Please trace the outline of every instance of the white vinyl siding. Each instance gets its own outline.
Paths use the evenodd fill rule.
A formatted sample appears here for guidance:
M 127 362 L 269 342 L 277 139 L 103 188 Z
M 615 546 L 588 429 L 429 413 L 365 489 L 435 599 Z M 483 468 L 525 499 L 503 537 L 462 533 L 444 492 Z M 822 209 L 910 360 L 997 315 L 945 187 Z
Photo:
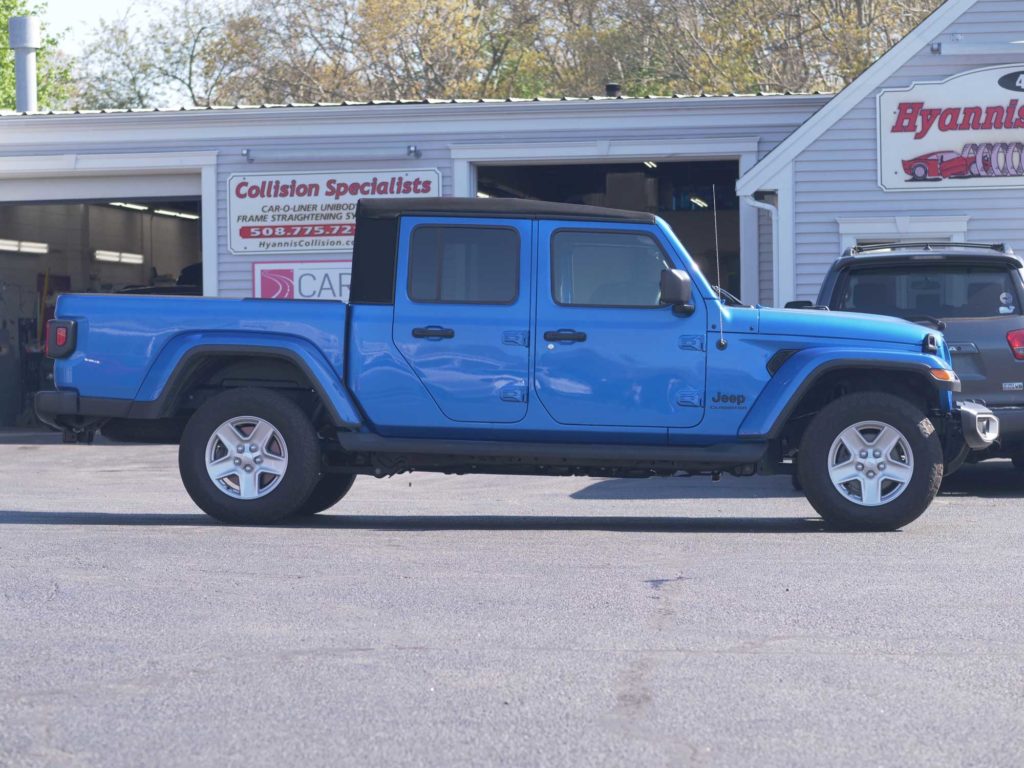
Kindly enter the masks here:
M 1024 45 L 1021 54 L 973 55 L 932 54 L 927 43 L 910 61 L 809 146 L 794 161 L 796 298 L 813 299 L 831 262 L 841 254 L 839 218 L 946 217 L 968 217 L 965 240 L 1006 242 L 1018 250 L 1024 248 L 1024 218 L 1019 213 L 1024 204 L 1024 189 L 955 190 L 889 193 L 880 190 L 877 179 L 877 136 L 876 95 L 878 90 L 906 86 L 914 82 L 943 80 L 955 74 L 987 66 L 1024 62 Z M 959 34 L 967 44 L 1003 44 L 1024 38 L 1024 3 L 1020 0 L 980 0 L 934 40 L 951 41 Z

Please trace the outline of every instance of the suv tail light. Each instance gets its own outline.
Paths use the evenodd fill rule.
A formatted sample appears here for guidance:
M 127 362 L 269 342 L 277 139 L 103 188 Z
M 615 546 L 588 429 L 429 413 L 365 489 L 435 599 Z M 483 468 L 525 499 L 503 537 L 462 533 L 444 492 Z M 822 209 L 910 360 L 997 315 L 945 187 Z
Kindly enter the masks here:
M 68 357 L 74 352 L 76 344 L 76 331 L 77 325 L 74 320 L 48 320 L 47 327 L 45 352 L 48 357 L 55 359 Z
M 1024 329 L 1007 332 L 1006 338 L 1016 360 L 1024 360 Z

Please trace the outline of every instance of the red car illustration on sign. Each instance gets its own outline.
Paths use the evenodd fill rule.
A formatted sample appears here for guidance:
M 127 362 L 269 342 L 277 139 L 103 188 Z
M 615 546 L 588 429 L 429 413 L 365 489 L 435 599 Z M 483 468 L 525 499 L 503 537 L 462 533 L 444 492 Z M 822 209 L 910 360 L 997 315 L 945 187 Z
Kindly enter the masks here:
M 949 178 L 963 178 L 977 174 L 972 169 L 975 163 L 975 158 L 952 151 L 941 151 L 918 156 L 902 162 L 904 171 L 915 181 L 938 180 Z

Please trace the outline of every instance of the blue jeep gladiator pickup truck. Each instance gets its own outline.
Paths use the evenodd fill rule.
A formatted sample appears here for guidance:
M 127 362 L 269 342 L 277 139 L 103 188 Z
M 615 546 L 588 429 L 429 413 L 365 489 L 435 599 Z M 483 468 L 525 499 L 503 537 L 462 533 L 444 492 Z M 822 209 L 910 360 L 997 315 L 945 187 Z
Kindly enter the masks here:
M 518 200 L 438 199 L 360 202 L 349 303 L 140 296 L 62 295 L 47 334 L 57 390 L 38 394 L 36 412 L 72 440 L 89 441 L 97 429 L 113 440 L 179 442 L 179 467 L 185 487 L 199 507 L 222 522 L 264 524 L 325 510 L 342 498 L 360 473 L 380 477 L 410 471 L 640 477 L 681 474 L 797 472 L 811 505 L 832 527 L 893 530 L 917 518 L 935 497 L 946 457 L 958 455 L 964 443 L 982 449 L 998 437 L 998 421 L 984 407 L 952 401 L 959 385 L 942 334 L 896 318 L 742 306 L 711 286 L 666 224 L 651 214 Z

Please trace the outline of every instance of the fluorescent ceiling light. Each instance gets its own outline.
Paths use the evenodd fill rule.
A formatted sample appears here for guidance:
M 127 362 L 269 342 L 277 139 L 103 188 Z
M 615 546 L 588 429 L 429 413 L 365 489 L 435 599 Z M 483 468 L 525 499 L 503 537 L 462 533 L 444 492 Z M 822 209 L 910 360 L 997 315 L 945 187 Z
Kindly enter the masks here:
M 134 203 L 120 202 L 111 202 L 110 205 L 113 206 L 120 207 L 137 211 L 147 211 L 148 207 L 144 205 Z
M 490 196 L 489 194 L 482 191 L 477 191 L 476 196 L 478 198 L 489 198 Z
M 93 257 L 98 261 L 112 263 L 119 263 L 137 265 L 143 264 L 144 258 L 142 254 L 127 252 L 120 252 L 105 250 L 96 250 Z
M 651 169 L 657 168 L 657 164 L 655 162 L 651 161 L 644 161 L 644 166 Z
M 27 241 L 21 241 L 20 246 L 20 251 L 24 253 L 41 254 L 45 254 L 49 252 L 49 246 L 47 243 Z
M 49 252 L 49 244 L 41 242 L 12 240 L 8 239 L 0 239 L 0 251 L 15 252 L 34 254 L 45 254 Z
M 700 208 L 708 208 L 708 203 L 701 198 L 696 196 L 693 196 L 688 199 L 692 204 Z
M 157 214 L 191 220 L 197 220 L 200 218 L 198 215 L 189 213 L 164 209 L 154 209 L 154 212 Z

